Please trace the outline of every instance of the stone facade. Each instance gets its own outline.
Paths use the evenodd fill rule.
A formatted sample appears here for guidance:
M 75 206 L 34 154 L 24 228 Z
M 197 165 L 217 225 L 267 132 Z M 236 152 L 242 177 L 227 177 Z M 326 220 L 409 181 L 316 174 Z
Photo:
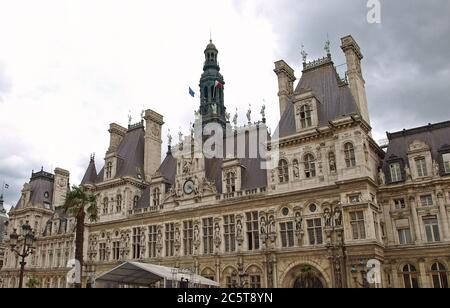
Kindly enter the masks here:
M 450 144 L 450 122 L 391 134 L 387 152 L 380 148 L 372 137 L 361 66 L 362 52 L 351 36 L 342 39 L 342 48 L 347 58 L 348 80 L 339 78 L 329 54 L 324 58 L 303 65 L 302 77 L 294 90 L 295 73 L 284 60 L 275 63 L 275 72 L 278 77 L 281 116 L 278 128 L 268 145 L 270 157 L 277 157 L 275 164 L 267 170 L 260 169 L 261 159 L 235 156 L 224 159 L 210 159 L 186 146 L 182 155 L 175 155 L 181 144 L 170 148 L 161 165 L 161 129 L 164 117 L 151 110 L 146 111 L 142 122 L 124 128 L 116 124 L 110 125 L 111 142 L 104 159 L 104 167 L 97 173 L 93 156 L 81 184 L 97 196 L 100 221 L 88 224 L 85 239 L 85 278 L 108 271 L 126 259 L 187 269 L 219 282 L 223 287 L 400 287 L 448 287 L 450 235 L 449 225 L 450 209 Z M 65 287 L 69 261 L 74 253 L 73 218 L 65 216 L 60 209 L 64 201 L 63 181 L 68 181 L 68 174 L 57 168 L 54 175 L 47 174 L 33 175 L 30 183 L 25 185 L 21 201 L 11 212 L 10 231 L 26 220 L 39 231 L 38 251 L 30 260 L 27 275 L 37 276 L 42 287 Z M 263 119 L 242 127 L 231 127 L 224 103 L 223 88 L 224 83 L 217 60 L 218 49 L 210 42 L 205 51 L 205 68 L 200 82 L 202 95 L 199 113 L 207 123 L 216 122 L 232 133 L 232 140 L 242 137 L 248 144 L 252 130 L 267 133 Z M 34 182 L 42 177 L 54 185 L 50 207 L 45 208 L 45 200 L 27 206 L 30 196 L 41 190 Z M 5 286 L 14 287 L 17 283 L 17 260 L 9 251 L 1 274 Z M 380 281 L 367 281 L 367 272 L 379 274 Z M 183 140 L 196 141 L 192 133 Z M 221 84 L 216 92 L 214 80 Z M 242 282 L 239 273 L 246 277 Z

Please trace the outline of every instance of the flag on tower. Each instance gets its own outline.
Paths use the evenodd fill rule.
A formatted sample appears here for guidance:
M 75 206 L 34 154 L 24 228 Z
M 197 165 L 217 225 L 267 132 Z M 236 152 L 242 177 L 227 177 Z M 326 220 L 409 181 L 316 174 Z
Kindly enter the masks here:
M 224 87 L 224 85 L 218 81 L 216 80 L 215 84 L 215 88 L 218 88 L 223 89 Z
M 5 184 L 4 187 L 5 189 L 9 189 L 9 184 Z
M 190 96 L 195 97 L 195 93 L 191 88 L 190 86 L 189 89 L 189 94 Z

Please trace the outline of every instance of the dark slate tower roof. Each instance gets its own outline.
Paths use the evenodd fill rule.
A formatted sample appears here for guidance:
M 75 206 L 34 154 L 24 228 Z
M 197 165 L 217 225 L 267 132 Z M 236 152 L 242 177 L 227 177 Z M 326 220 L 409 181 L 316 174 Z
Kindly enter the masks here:
M 32 175 L 29 183 L 30 191 L 30 198 L 29 203 L 34 206 L 45 207 L 46 204 L 50 207 L 46 209 L 51 209 L 53 197 L 54 181 L 54 175 L 50 173 L 46 172 L 42 170 L 36 173 L 32 172 Z M 19 200 L 15 208 L 16 210 L 22 207 L 22 196 Z
M 312 63 L 305 64 L 305 68 L 302 73 L 302 76 L 293 94 L 300 94 L 310 90 L 314 94 L 319 102 L 318 107 L 319 126 L 325 126 L 329 124 L 327 123 L 340 117 L 358 113 L 358 109 L 355 101 L 347 83 L 340 78 L 335 68 L 330 55 Z M 281 117 L 279 124 L 279 136 L 282 138 L 296 133 L 294 107 L 291 101 L 288 105 L 285 112 Z
M 90 159 L 90 161 L 89 165 L 81 182 L 81 185 L 91 184 L 95 184 L 97 176 L 97 173 L 95 163 L 95 157 L 93 154 Z
M 399 161 L 402 165 L 403 168 L 409 164 L 407 154 L 409 145 L 415 141 L 422 141 L 430 147 L 431 151 L 432 159 L 439 163 L 441 172 L 444 170 L 443 163 L 441 157 L 442 153 L 450 153 L 450 121 L 424 126 L 392 133 L 386 133 L 389 140 L 387 152 L 384 159 L 382 168 L 388 182 L 390 182 L 389 164 L 394 161 Z

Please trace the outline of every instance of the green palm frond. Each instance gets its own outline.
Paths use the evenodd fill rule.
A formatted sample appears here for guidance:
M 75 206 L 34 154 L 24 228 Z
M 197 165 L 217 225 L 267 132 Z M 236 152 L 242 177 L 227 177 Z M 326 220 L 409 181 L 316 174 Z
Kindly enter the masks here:
M 81 211 L 87 211 L 90 220 L 95 222 L 97 214 L 96 197 L 88 192 L 87 192 L 81 187 L 73 186 L 70 192 L 68 192 L 64 206 L 65 212 L 73 216 L 77 216 Z

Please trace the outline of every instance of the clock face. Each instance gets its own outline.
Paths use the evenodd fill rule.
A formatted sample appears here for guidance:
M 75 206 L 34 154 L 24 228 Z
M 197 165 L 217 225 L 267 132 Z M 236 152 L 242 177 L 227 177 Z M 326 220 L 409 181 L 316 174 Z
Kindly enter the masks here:
M 192 194 L 192 193 L 194 190 L 194 182 L 193 184 L 192 180 L 189 180 L 185 182 L 184 187 L 184 193 L 188 195 Z

